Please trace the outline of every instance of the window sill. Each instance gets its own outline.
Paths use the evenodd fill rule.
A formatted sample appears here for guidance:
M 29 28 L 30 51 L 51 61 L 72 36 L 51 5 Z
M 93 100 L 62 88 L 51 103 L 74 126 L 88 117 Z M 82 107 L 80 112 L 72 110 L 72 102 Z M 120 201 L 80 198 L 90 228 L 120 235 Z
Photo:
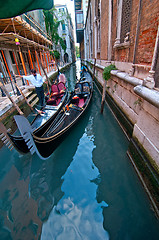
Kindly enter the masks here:
M 130 42 L 129 41 L 127 42 L 116 44 L 114 44 L 113 48 L 116 49 L 116 48 L 119 49 L 129 48 L 130 46 Z

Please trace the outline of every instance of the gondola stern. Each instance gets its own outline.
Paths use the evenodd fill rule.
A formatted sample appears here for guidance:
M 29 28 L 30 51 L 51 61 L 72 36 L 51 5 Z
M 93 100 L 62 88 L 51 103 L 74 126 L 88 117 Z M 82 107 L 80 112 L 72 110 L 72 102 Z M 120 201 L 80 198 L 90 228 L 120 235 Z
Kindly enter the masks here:
M 38 150 L 34 141 L 33 136 L 32 134 L 34 130 L 27 119 L 23 116 L 18 115 L 14 116 L 14 118 L 15 120 L 22 137 L 23 137 L 24 140 L 32 156 L 35 152 L 37 154 L 40 159 L 44 160 L 48 159 L 48 157 L 46 158 L 42 156 L 41 155 Z

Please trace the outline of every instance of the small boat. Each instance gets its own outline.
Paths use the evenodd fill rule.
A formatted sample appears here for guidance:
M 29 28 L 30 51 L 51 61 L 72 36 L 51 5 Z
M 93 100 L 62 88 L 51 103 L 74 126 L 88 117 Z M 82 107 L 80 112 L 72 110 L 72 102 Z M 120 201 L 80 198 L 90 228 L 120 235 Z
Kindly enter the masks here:
M 46 130 L 41 136 L 37 136 L 33 131 L 28 121 L 25 117 L 18 115 L 14 117 L 17 125 L 30 150 L 32 155 L 35 151 L 41 159 L 47 159 L 54 151 L 64 139 L 68 134 L 72 128 L 79 120 L 85 112 L 91 100 L 93 91 L 93 83 L 89 81 L 84 80 L 76 83 L 74 91 L 72 92 L 68 101 L 64 108 L 57 114 L 56 118 L 52 121 L 50 125 Z
M 46 130 L 51 123 L 56 117 L 59 112 L 65 104 L 68 99 L 68 88 L 65 86 L 67 85 L 65 75 L 60 73 L 59 77 L 59 81 L 57 84 L 53 84 L 51 87 L 51 93 L 46 98 L 46 106 L 40 111 L 36 115 L 31 124 L 33 130 L 33 134 L 39 137 L 43 135 Z M 8 146 L 12 147 L 14 146 L 18 151 L 22 153 L 26 153 L 30 151 L 29 150 L 28 147 L 23 138 L 21 135 L 13 135 L 8 132 L 7 131 L 2 123 L 0 123 L 0 127 L 1 137 L 2 141 Z

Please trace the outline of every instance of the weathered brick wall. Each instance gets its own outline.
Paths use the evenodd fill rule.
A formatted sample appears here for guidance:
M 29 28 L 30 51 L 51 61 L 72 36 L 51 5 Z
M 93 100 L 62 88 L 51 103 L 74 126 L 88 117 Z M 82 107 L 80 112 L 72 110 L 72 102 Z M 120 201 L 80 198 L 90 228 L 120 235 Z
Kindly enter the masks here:
M 101 45 L 101 50 L 100 55 L 101 59 L 106 60 L 107 60 L 108 51 L 107 53 L 108 46 L 107 48 L 108 44 L 108 28 L 109 24 L 108 22 L 109 18 L 109 14 L 104 14 L 109 12 L 109 8 L 108 1 L 102 0 L 101 3 L 101 17 L 102 15 L 101 20 L 101 40 L 102 38 Z
M 157 0 L 149 1 L 151 0 L 143 0 L 141 16 L 141 23 L 139 41 L 137 55 L 137 63 L 144 64 L 151 64 L 152 60 L 153 54 L 156 38 L 157 31 L 159 23 L 159 1 Z
M 159 23 L 159 1 L 157 0 L 143 0 L 141 14 L 141 18 L 139 36 L 136 55 L 136 63 L 141 64 L 151 65 L 153 54 L 156 38 L 157 30 Z M 139 1 L 137 0 L 133 0 L 132 3 L 131 21 L 130 36 L 130 48 L 114 49 L 114 60 L 117 61 L 132 62 L 133 60 L 133 56 L 136 36 L 136 32 L 138 17 L 139 5 Z M 113 3 L 113 33 L 112 38 L 114 44 L 116 37 L 116 33 L 117 11 L 117 1 L 115 0 Z
M 115 41 L 115 40 L 117 36 L 116 37 L 117 29 L 117 24 L 116 26 L 117 20 L 117 0 L 114 0 L 113 3 L 113 9 L 112 24 L 112 60 L 115 60 L 115 50 L 113 48 Z M 107 2 L 109 3 L 108 0 Z

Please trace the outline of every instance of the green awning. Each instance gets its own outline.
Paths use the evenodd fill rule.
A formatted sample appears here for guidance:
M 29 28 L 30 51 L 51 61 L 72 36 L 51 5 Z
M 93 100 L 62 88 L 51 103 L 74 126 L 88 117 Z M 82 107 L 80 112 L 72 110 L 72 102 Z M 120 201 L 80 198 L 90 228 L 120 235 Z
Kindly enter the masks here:
M 53 0 L 0 0 L 0 19 L 2 19 L 14 17 L 20 15 L 29 11 L 35 10 L 38 9 L 43 9 L 48 10 L 52 8 L 53 6 Z

